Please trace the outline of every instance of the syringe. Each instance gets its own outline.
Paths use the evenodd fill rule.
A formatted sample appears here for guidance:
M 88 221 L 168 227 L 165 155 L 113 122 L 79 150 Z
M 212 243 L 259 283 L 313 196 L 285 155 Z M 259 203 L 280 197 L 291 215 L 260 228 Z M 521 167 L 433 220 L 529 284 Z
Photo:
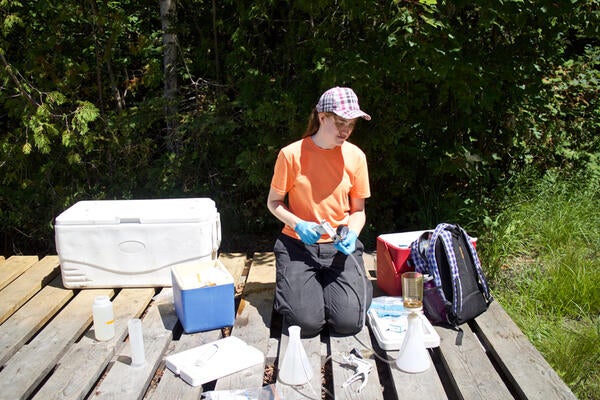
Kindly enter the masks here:
M 335 242 L 333 243 L 337 243 L 345 238 L 348 232 L 348 227 L 345 225 L 339 225 L 336 231 L 327 220 L 323 219 L 319 225 L 317 231 L 322 234 L 325 233 Z

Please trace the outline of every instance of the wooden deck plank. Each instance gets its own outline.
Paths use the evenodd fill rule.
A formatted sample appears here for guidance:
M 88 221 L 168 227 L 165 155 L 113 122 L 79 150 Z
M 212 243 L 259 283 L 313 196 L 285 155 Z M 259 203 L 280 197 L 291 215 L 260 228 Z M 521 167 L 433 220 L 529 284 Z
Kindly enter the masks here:
M 253 346 L 265 354 L 269 354 L 269 342 L 275 283 L 275 258 L 273 253 L 255 253 L 253 257 L 252 262 L 236 317 L 235 324 L 232 329 L 232 335 L 241 339 L 249 345 Z M 246 388 L 263 387 L 264 363 L 263 363 L 217 380 L 215 390 L 228 390 Z
M 110 295 L 111 289 L 70 290 L 63 288 L 59 275 L 49 280 L 48 275 L 59 270 L 55 255 L 36 262 L 37 256 L 0 258 L 0 277 L 8 264 L 20 269 L 0 290 L 0 399 L 75 399 L 92 398 L 199 399 L 203 386 L 193 387 L 164 367 L 164 356 L 221 339 L 221 330 L 182 335 L 174 341 L 172 337 L 177 319 L 170 296 L 156 296 L 152 303 L 149 299 L 157 288 L 121 289 L 113 301 L 117 334 L 111 342 L 95 342 L 91 325 L 91 307 L 94 297 L 104 291 Z M 364 351 L 371 344 L 381 354 L 376 343 L 372 343 L 367 329 L 354 337 L 338 337 L 325 333 L 320 337 L 302 340 L 314 366 L 313 391 L 306 385 L 299 389 L 278 385 L 279 396 L 289 400 L 321 397 L 322 383 L 321 364 L 331 355 L 331 387 L 336 399 L 471 399 L 576 399 L 572 392 L 518 328 L 498 303 L 494 302 L 476 321 L 462 326 L 464 333 L 462 346 L 455 346 L 456 331 L 436 327 L 442 339 L 442 346 L 428 351 L 436 364 L 422 374 L 405 374 L 395 367 L 396 351 L 384 352 L 390 360 L 389 364 L 368 357 L 375 367 L 369 376 L 369 384 L 360 394 L 355 391 L 362 382 L 356 382 L 346 389 L 341 386 L 355 371 L 342 363 L 344 354 L 354 348 Z M 274 253 L 257 253 L 250 261 L 244 253 L 221 254 L 220 259 L 234 277 L 236 286 L 248 278 L 231 333 L 262 351 L 269 365 L 281 363 L 287 344 L 287 335 L 270 336 L 278 331 L 278 323 L 271 329 L 272 308 L 275 284 Z M 140 315 L 143 304 L 151 303 L 143 317 L 143 323 L 147 364 L 139 368 L 130 367 L 129 345 L 125 338 L 129 317 Z M 217 380 L 215 390 L 263 387 L 264 365 L 259 365 Z M 368 275 L 374 286 L 374 296 L 378 296 L 376 281 L 376 253 L 365 253 L 363 257 Z M 127 297 L 131 291 L 147 292 L 141 304 L 133 305 L 137 296 Z M 392 378 L 383 391 L 379 376 Z M 81 300 L 89 292 L 93 292 L 86 301 Z
M 448 398 L 446 394 L 442 383 L 433 363 L 429 369 L 424 372 L 415 374 L 406 373 L 396 368 L 395 361 L 387 363 L 398 399 L 407 400 L 434 399 L 444 399 Z M 387 358 L 390 360 L 396 360 L 398 356 L 398 351 L 387 351 Z
M 484 340 L 490 351 L 502 369 L 515 386 L 521 397 L 531 399 L 542 399 L 546 400 L 559 399 L 577 399 L 573 393 L 518 327 L 498 302 L 494 301 L 486 312 L 479 316 L 476 321 Z
M 340 400 L 353 399 L 361 399 L 368 400 L 383 399 L 383 389 L 380 382 L 376 362 L 373 355 L 371 358 L 364 358 L 362 359 L 372 365 L 372 369 L 367 378 L 367 384 L 364 389 L 358 392 L 363 380 L 361 379 L 345 387 L 343 386 L 347 379 L 351 377 L 355 372 L 354 368 L 346 364 L 343 357 L 348 355 L 355 348 L 363 354 L 363 350 L 373 351 L 369 334 L 369 329 L 366 325 L 361 331 L 354 336 L 340 336 L 332 334 L 330 338 L 334 390 L 335 398 Z
M 0 325 L 0 365 L 3 365 L 11 356 L 17 352 L 20 347 L 36 334 L 43 325 L 47 323 L 74 294 L 72 290 L 63 288 L 59 277 L 57 277 L 52 281 L 9 318 Z
M 2 289 L 15 279 L 39 260 L 37 256 L 11 256 L 10 258 L 0 265 L 0 289 Z
M 380 289 L 377 285 L 377 272 L 376 253 L 372 252 L 366 253 L 366 251 L 363 255 L 363 259 L 365 264 L 365 268 L 367 271 L 367 275 L 372 283 L 373 285 L 373 297 L 386 296 L 387 294 Z
M 234 282 L 236 286 L 242 283 L 243 276 L 242 275 L 246 265 L 247 261 L 246 255 L 242 253 L 223 253 L 219 255 L 219 259 L 231 274 L 233 276 Z
M 3 322 L 36 293 L 44 287 L 59 271 L 59 262 L 57 256 L 47 256 L 33 265 L 22 274 L 3 289 L 0 293 L 0 324 Z
M 173 304 L 166 300 L 161 302 L 152 302 L 142 320 L 143 337 L 146 361 L 145 365 L 138 367 L 131 367 L 130 347 L 128 341 L 123 347 L 112 363 L 112 365 L 98 386 L 94 388 L 92 394 L 87 398 L 94 399 L 142 399 L 156 371 L 164 356 L 173 335 L 173 329 L 178 320 Z
M 111 289 L 98 289 L 80 292 L 30 343 L 20 349 L 9 361 L 5 367 L 0 373 L 0 385 L 3 389 L 0 394 L 1 398 L 12 399 L 20 399 L 29 396 L 46 375 L 56 364 L 71 343 L 81 335 L 91 322 L 92 318 L 91 308 L 95 297 L 99 295 L 111 295 L 115 292 Z
M 133 318 L 138 318 L 142 314 L 155 292 L 153 288 L 130 288 L 121 290 L 113 301 L 113 305 L 115 320 L 115 335 L 110 341 L 102 342 L 95 340 L 92 326 L 79 342 L 72 345 L 59 361 L 55 370 L 45 384 L 36 394 L 34 398 L 42 400 L 49 399 L 83 399 L 96 382 L 113 356 L 123 345 L 123 340 L 128 334 L 128 321 Z M 83 364 L 86 368 L 80 368 Z
M 440 347 L 443 358 L 460 390 L 464 399 L 483 399 L 487 400 L 512 398 L 511 394 L 491 363 L 479 341 L 468 325 L 464 324 L 461 328 L 463 332 L 461 345 L 456 345 L 457 331 L 450 329 L 436 326 L 435 328 L 440 337 Z
M 376 253 L 374 252 L 364 252 L 363 255 L 363 259 L 367 276 L 371 281 L 376 282 Z

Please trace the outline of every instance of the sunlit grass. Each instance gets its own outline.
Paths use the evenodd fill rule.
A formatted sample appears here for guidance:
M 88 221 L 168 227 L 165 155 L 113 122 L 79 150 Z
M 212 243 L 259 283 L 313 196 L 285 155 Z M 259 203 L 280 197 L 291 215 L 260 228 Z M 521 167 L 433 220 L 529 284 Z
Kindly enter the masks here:
M 533 185 L 529 184 L 530 189 L 507 200 L 505 211 L 492 223 L 480 249 L 482 260 L 491 281 L 494 295 L 536 347 L 580 399 L 600 399 L 600 195 L 596 187 L 568 184 L 556 179 L 546 179 Z

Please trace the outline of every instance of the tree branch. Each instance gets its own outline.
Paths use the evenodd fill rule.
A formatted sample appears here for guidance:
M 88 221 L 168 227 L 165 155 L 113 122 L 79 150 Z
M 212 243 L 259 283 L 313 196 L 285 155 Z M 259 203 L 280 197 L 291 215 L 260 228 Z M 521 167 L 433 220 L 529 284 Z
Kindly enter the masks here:
M 21 82 L 14 73 L 11 65 L 9 64 L 4 55 L 4 50 L 0 48 L 0 59 L 5 68 L 6 71 L 13 82 L 14 82 L 22 96 L 25 97 L 28 102 L 35 107 L 39 107 L 41 105 L 35 101 L 33 97 L 29 94 Z

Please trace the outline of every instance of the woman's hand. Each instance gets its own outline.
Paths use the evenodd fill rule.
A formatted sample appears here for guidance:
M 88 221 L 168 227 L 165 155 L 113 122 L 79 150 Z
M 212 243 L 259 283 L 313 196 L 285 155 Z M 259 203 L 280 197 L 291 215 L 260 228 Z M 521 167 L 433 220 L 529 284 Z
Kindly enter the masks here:
M 337 250 L 347 255 L 351 254 L 355 251 L 356 247 L 356 241 L 358 236 L 356 232 L 350 230 L 347 234 L 344 239 L 341 240 L 334 245 Z
M 322 236 L 319 232 L 319 224 L 315 223 L 316 222 L 299 221 L 296 225 L 294 229 L 304 243 L 308 245 L 311 245 L 317 242 L 317 240 Z

